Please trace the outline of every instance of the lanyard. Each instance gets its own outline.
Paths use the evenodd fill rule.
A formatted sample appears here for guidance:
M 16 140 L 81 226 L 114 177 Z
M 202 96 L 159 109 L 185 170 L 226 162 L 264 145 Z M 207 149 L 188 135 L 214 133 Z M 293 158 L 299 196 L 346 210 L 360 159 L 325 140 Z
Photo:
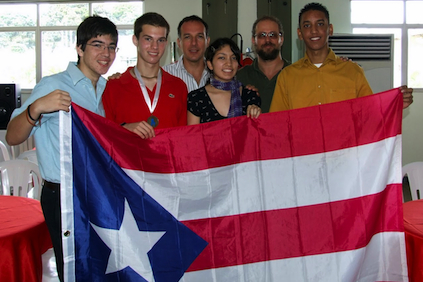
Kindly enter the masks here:
M 157 79 L 156 90 L 154 96 L 153 102 L 151 102 L 151 100 L 148 94 L 148 92 L 145 85 L 143 81 L 140 73 L 136 66 L 134 68 L 134 72 L 139 83 L 146 103 L 150 111 L 150 113 L 153 113 L 157 105 L 160 92 L 162 76 L 161 70 L 160 68 L 158 74 Z

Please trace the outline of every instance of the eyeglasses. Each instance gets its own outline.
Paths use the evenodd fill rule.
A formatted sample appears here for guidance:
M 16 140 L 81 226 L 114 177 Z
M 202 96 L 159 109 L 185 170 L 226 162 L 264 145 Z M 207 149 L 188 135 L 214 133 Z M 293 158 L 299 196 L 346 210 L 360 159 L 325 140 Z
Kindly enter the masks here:
M 106 48 L 109 52 L 114 53 L 118 52 L 119 48 L 115 45 L 110 45 L 106 46 L 106 44 L 102 43 L 88 43 L 85 45 L 89 45 L 100 51 L 106 50 Z
M 270 39 L 275 39 L 279 37 L 277 36 L 282 36 L 282 33 L 273 32 L 265 33 L 267 32 L 262 32 L 258 34 L 255 34 L 254 37 L 256 37 L 260 39 L 265 39 L 267 37 Z

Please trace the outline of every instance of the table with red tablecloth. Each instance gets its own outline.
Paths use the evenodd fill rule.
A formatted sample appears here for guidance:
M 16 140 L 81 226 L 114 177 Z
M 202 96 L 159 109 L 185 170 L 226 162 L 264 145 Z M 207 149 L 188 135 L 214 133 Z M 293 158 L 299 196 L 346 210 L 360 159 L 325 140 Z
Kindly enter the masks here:
M 404 222 L 405 236 L 407 256 L 408 268 L 410 282 L 423 282 L 423 200 L 416 200 L 404 203 L 403 207 L 404 215 Z
M 27 198 L 15 196 L 0 196 L 0 281 L 15 282 L 21 282 L 42 281 L 42 254 L 52 247 L 51 241 L 41 208 L 39 201 Z

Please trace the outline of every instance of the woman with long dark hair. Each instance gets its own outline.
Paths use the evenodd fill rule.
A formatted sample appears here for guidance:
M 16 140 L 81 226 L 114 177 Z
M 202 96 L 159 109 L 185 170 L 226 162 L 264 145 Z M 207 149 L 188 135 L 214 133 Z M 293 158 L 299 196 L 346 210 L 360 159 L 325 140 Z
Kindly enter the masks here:
M 207 67 L 211 74 L 209 84 L 203 87 L 193 91 L 188 94 L 188 125 L 196 124 L 219 120 L 227 118 L 245 115 L 252 118 L 258 118 L 261 112 L 260 106 L 261 102 L 260 98 L 255 91 L 246 89 L 240 82 L 236 80 L 235 76 L 240 65 L 241 52 L 235 42 L 228 38 L 219 38 L 212 43 L 207 49 L 205 53 Z

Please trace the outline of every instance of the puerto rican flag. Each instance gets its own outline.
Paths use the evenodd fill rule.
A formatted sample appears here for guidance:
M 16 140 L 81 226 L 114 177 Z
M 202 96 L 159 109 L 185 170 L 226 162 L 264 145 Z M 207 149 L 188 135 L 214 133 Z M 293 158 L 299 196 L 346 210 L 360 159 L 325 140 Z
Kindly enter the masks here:
M 184 281 L 188 282 L 231 281 L 408 281 L 402 216 L 401 151 L 402 96 L 397 88 L 389 91 L 362 98 L 302 109 L 261 115 L 257 120 L 241 117 L 199 125 L 157 130 L 155 139 L 146 140 L 103 118 L 73 104 L 71 113 L 61 113 L 62 186 L 63 236 L 66 281 Z

